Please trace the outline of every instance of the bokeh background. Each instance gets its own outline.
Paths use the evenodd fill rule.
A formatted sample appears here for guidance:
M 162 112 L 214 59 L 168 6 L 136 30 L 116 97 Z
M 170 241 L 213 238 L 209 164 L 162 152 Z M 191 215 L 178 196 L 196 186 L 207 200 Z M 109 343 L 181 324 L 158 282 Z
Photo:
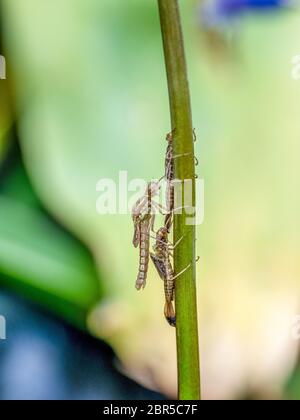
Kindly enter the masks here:
M 157 7 L 155 0 L 22 0 L 1 0 L 1 52 L 7 59 L 7 79 L 0 81 L 0 312 L 7 320 L 7 340 L 0 342 L 0 398 L 159 398 L 150 389 L 169 397 L 176 397 L 175 331 L 167 325 L 162 315 L 163 301 L 162 285 L 151 265 L 147 288 L 138 294 L 134 287 L 138 258 L 137 251 L 131 246 L 132 228 L 130 215 L 99 215 L 96 211 L 96 182 L 102 178 L 118 179 L 120 169 L 128 171 L 128 177 L 150 179 L 162 175 L 165 149 L 165 133 L 170 130 L 167 90 Z M 300 16 L 297 2 L 262 0 L 236 1 L 214 0 L 208 1 L 180 0 L 191 91 L 194 125 L 197 133 L 196 152 L 199 159 L 198 174 L 205 182 L 205 221 L 197 230 L 197 253 L 201 258 L 197 266 L 202 390 L 204 399 L 273 398 L 300 398 L 299 343 L 291 334 L 293 322 L 300 311 L 299 220 L 300 84 L 293 75 L 292 58 L 300 53 Z M 70 391 L 75 376 L 80 385 Z

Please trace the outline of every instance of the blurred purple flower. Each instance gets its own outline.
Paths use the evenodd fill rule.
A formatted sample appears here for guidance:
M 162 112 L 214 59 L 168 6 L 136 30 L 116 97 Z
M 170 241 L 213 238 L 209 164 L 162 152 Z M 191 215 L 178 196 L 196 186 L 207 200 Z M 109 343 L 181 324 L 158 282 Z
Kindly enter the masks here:
M 200 18 L 201 22 L 204 27 L 213 27 L 222 26 L 225 24 L 247 12 L 256 12 L 277 10 L 290 7 L 296 4 L 296 0 L 225 0 L 202 0 L 200 8 Z

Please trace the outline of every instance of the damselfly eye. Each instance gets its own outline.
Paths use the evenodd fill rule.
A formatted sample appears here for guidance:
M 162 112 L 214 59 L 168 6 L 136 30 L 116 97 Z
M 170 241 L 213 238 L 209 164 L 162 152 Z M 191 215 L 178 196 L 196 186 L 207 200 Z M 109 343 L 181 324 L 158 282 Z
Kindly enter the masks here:
M 166 136 L 166 141 L 171 142 L 172 140 L 172 134 L 170 133 L 169 132 Z

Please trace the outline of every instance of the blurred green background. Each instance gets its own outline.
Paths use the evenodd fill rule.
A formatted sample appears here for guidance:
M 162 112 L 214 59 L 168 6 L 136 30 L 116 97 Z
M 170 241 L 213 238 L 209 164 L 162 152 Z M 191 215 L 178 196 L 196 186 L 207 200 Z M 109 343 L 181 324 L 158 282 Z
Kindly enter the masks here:
M 170 130 L 167 90 L 157 7 L 154 0 L 51 0 L 1 0 L 2 45 L 8 68 L 7 80 L 0 82 L 0 155 L 4 169 L 9 148 L 18 139 L 22 158 L 1 184 L 0 207 L 0 284 L 35 300 L 75 326 L 105 340 L 114 348 L 126 373 L 140 382 L 169 396 L 176 396 L 176 364 L 174 331 L 164 322 L 162 284 L 151 266 L 147 288 L 138 294 L 134 287 L 138 258 L 137 251 L 131 246 L 132 228 L 130 215 L 99 215 L 96 211 L 96 182 L 102 178 L 118 179 L 120 169 L 128 171 L 128 177 L 149 179 L 162 176 L 165 148 L 164 134 Z M 213 34 L 204 31 L 199 22 L 199 2 L 195 0 L 180 1 L 188 62 L 194 124 L 197 133 L 196 152 L 200 162 L 197 175 L 205 180 L 205 221 L 197 230 L 199 314 L 203 398 L 238 398 L 242 395 L 276 398 L 300 397 L 293 370 L 297 363 L 298 341 L 291 338 L 291 327 L 294 317 L 300 312 L 299 221 L 300 83 L 292 78 L 291 58 L 300 53 L 300 16 L 298 10 L 246 14 L 228 33 L 217 33 L 224 40 L 217 46 L 209 41 Z

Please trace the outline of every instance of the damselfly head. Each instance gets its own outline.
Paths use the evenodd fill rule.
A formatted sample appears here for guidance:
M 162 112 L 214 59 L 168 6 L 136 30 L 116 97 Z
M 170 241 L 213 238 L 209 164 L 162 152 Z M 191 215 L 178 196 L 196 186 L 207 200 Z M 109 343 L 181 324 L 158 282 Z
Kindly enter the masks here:
M 157 231 L 157 239 L 161 242 L 167 242 L 168 238 L 168 230 L 166 226 L 165 226 L 161 228 Z
M 168 132 L 170 133 L 167 133 L 166 137 L 166 141 L 169 143 L 171 143 L 173 140 L 173 136 L 172 132 Z

